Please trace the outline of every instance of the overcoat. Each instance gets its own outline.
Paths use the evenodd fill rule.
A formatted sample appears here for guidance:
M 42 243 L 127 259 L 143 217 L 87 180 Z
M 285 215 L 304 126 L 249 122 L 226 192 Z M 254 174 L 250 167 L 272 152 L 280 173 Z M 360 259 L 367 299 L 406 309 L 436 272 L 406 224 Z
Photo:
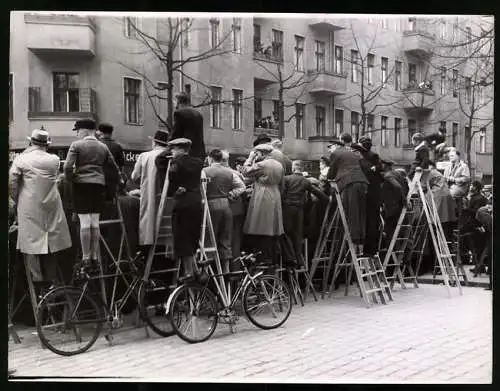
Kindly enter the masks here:
M 29 147 L 13 161 L 9 174 L 9 185 L 10 195 L 17 205 L 18 228 L 17 249 L 26 254 L 45 254 L 58 252 L 72 246 L 71 238 L 60 195 L 57 186 L 57 179 L 60 161 L 59 157 L 36 147 Z
M 243 232 L 249 235 L 278 236 L 284 234 L 283 224 L 281 198 L 280 188 L 281 188 L 284 175 L 284 170 L 282 164 L 272 158 L 271 157 L 244 168 L 243 174 L 247 177 L 254 179 L 254 189 L 250 201 L 244 225 Z
M 194 108 L 187 106 L 177 109 L 174 113 L 174 127 L 170 139 L 171 140 L 178 138 L 189 138 L 192 142 L 190 152 L 190 156 L 199 158 L 203 160 L 206 155 L 204 140 L 204 135 L 203 116 Z
M 454 200 L 446 183 L 445 177 L 440 172 L 435 169 L 431 169 L 427 177 L 427 182 L 429 186 L 426 196 L 429 203 L 432 201 L 430 199 L 431 193 L 435 203 L 438 215 L 440 219 L 441 223 L 452 222 L 456 221 L 457 218 L 456 213 L 456 205 Z
M 140 154 L 135 164 L 134 169 L 131 175 L 131 179 L 135 181 L 140 179 L 140 201 L 139 224 L 139 245 L 152 245 L 154 242 L 154 236 L 157 210 L 159 205 L 159 199 L 158 194 L 161 194 L 161 188 L 157 181 L 157 168 L 155 164 L 156 159 L 166 148 L 156 146 L 153 150 L 146 152 Z
M 444 175 L 446 179 L 453 178 L 454 182 L 450 182 L 449 186 L 450 192 L 453 197 L 461 198 L 467 195 L 469 189 L 470 177 L 470 172 L 469 168 L 465 162 L 460 160 L 454 164 L 453 163 L 447 166 L 444 171 Z

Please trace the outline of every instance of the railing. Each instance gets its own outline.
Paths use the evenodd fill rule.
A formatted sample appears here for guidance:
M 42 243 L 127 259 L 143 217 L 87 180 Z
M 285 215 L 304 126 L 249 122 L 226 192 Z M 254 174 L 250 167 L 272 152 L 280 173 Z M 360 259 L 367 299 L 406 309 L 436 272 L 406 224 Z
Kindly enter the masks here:
M 257 47 L 254 46 L 253 58 L 257 60 L 259 60 L 277 63 L 281 63 L 283 62 L 283 58 L 281 57 L 273 56 L 272 53 L 267 52 L 269 51 L 263 51 Z
M 256 127 L 254 129 L 254 135 L 266 134 L 267 136 L 274 137 L 279 137 L 279 129 L 272 128 Z
M 433 40 L 435 39 L 435 35 L 432 33 L 426 30 L 421 28 L 419 30 L 418 28 L 416 29 L 403 31 L 403 34 L 406 38 L 406 36 L 410 36 L 419 35 L 430 39 Z
M 54 91 L 51 89 L 44 89 L 32 86 L 28 90 L 28 116 L 58 116 L 62 117 L 78 115 L 83 113 L 88 114 L 96 114 L 97 110 L 96 103 L 96 94 L 94 90 L 90 88 L 81 88 L 59 93 L 65 95 L 66 93 L 66 101 L 62 104 L 60 108 L 56 109 L 53 102 L 54 98 Z
M 77 25 L 86 25 L 90 27 L 95 30 L 95 24 L 91 17 L 75 15 L 43 14 L 28 13 L 24 15 L 25 24 L 26 23 L 51 24 Z
M 347 78 L 348 74 L 349 73 L 345 70 L 344 70 L 340 72 L 330 71 L 325 69 L 321 70 L 313 69 L 308 69 L 307 71 L 307 75 L 311 76 L 325 74 L 323 75 L 335 76 L 333 77 Z

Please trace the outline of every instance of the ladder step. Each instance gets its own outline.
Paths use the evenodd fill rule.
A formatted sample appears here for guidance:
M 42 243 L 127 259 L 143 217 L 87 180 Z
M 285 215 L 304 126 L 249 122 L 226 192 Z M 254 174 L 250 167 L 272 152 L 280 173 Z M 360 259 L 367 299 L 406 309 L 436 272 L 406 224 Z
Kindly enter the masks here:
M 376 288 L 364 291 L 368 294 L 378 292 L 382 292 L 383 290 L 383 289 L 381 286 L 380 288 Z
M 100 225 L 105 225 L 121 223 L 123 221 L 119 219 L 114 219 L 116 220 L 104 220 L 99 222 Z

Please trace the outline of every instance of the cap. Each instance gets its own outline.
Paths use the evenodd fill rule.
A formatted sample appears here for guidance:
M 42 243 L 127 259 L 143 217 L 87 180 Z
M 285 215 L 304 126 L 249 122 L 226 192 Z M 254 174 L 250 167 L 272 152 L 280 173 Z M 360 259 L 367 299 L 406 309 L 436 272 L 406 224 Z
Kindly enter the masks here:
M 337 138 L 333 138 L 335 139 L 332 139 L 330 143 L 329 143 L 327 147 L 329 148 L 330 147 L 334 145 L 336 145 L 345 146 L 344 142 Z
M 114 129 L 112 125 L 108 123 L 103 123 L 98 126 L 98 130 L 103 133 L 110 134 L 112 133 Z
M 269 153 L 273 151 L 274 148 L 269 144 L 259 144 L 254 147 L 254 150 L 258 151 L 265 152 Z
M 264 134 L 259 134 L 255 140 L 253 144 L 254 147 L 260 144 L 265 143 L 270 143 L 272 139 L 270 137 L 263 133 Z
M 76 131 L 82 129 L 95 130 L 96 128 L 96 122 L 93 120 L 89 119 L 85 119 L 83 120 L 79 120 L 75 122 L 73 130 Z
M 174 139 L 168 142 L 167 145 L 172 146 L 190 146 L 192 145 L 192 141 L 190 139 L 184 138 L 176 138 L 178 139 Z
M 368 149 L 364 147 L 361 143 L 353 143 L 355 144 L 351 144 L 351 148 L 354 150 L 361 152 L 367 152 L 368 150 Z
M 364 143 L 372 145 L 372 141 L 370 137 L 366 136 L 362 136 L 359 140 L 358 142 L 361 144 L 366 144 Z
M 169 133 L 161 130 L 157 130 L 159 131 L 156 131 L 154 136 L 153 137 L 149 136 L 149 138 L 160 144 L 167 145 L 168 141 Z
M 40 145 L 48 145 L 51 143 L 49 134 L 47 131 L 38 129 L 34 129 L 32 132 L 31 136 L 27 136 L 27 140 L 35 144 Z

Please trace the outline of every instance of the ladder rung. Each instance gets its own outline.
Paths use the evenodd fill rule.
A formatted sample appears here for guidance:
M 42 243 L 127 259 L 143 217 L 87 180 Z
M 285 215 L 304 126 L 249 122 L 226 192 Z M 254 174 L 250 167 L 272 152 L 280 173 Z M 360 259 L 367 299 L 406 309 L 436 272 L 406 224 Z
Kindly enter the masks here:
M 368 294 L 378 292 L 382 292 L 383 290 L 383 289 L 381 286 L 380 288 L 376 288 L 364 291 Z
M 99 222 L 100 225 L 105 225 L 121 223 L 123 221 L 119 219 L 114 219 L 116 220 L 104 220 Z

